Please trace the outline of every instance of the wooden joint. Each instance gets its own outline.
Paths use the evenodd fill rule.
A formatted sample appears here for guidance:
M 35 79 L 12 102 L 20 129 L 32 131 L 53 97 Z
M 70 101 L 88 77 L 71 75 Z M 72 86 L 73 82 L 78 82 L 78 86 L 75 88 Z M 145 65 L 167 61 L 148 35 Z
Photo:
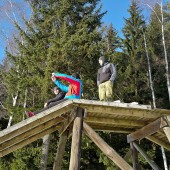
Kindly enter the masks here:
M 136 140 L 140 140 L 155 133 L 161 129 L 162 128 L 169 126 L 168 124 L 168 120 L 167 122 L 166 117 L 162 117 L 149 124 L 134 132 L 128 135 L 127 138 L 128 143 L 132 142 Z
M 60 136 L 67 130 L 70 125 L 71 124 L 72 124 L 77 115 L 77 112 L 78 108 L 74 108 L 74 110 L 73 108 L 70 114 L 66 119 L 63 124 L 63 125 L 59 131 Z

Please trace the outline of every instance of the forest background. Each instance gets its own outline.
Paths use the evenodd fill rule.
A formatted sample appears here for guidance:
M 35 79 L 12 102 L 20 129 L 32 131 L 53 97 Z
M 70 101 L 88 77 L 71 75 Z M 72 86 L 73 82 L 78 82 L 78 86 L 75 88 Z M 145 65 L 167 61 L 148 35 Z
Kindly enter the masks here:
M 30 10 L 30 18 L 26 12 L 20 8 L 18 1 L 14 1 L 6 0 L 2 6 L 1 15 L 4 16 L 13 24 L 14 34 L 9 37 L 2 28 L 0 33 L 6 40 L 6 44 L 5 57 L 0 65 L 0 113 L 1 117 L 0 124 L 1 130 L 7 127 L 26 119 L 25 112 L 29 110 L 37 110 L 43 107 L 45 101 L 53 96 L 52 91 L 54 85 L 50 79 L 51 73 L 55 71 L 68 74 L 75 72 L 79 73 L 83 82 L 83 87 L 84 99 L 94 100 L 98 100 L 98 95 L 96 81 L 97 68 L 99 68 L 98 59 L 101 55 L 105 56 L 109 62 L 113 62 L 116 66 L 118 75 L 114 85 L 114 89 L 113 100 L 119 100 L 123 102 L 132 102 L 136 101 L 140 104 L 150 105 L 154 108 L 159 108 L 170 109 L 170 78 L 169 74 L 170 48 L 170 2 L 142 0 L 138 1 L 133 0 L 128 8 L 129 17 L 124 19 L 124 25 L 122 29 L 122 35 L 120 36 L 112 24 L 107 25 L 102 23 L 102 19 L 106 13 L 100 5 L 100 0 L 24 0 Z M 43 140 L 41 139 L 0 159 L 0 169 L 5 170 L 20 170 L 52 169 L 57 148 L 58 136 L 57 132 L 50 135 L 50 142 L 48 154 L 46 156 L 47 164 L 42 161 L 42 152 Z M 116 167 L 110 160 L 106 158 L 96 146 L 87 138 L 83 136 L 82 144 L 81 169 L 91 170 L 101 169 L 112 170 Z M 99 132 L 100 136 L 123 157 L 129 149 L 129 145 L 126 140 L 126 135 L 120 134 Z M 146 140 L 142 140 L 141 145 L 151 158 L 163 169 L 164 165 L 160 147 Z M 68 169 L 70 156 L 70 140 L 68 140 L 63 161 L 63 169 Z M 140 163 L 144 169 L 152 169 L 141 156 Z M 149 19 L 145 20 L 142 10 L 150 10 Z M 165 150 L 168 166 L 170 163 L 170 153 Z

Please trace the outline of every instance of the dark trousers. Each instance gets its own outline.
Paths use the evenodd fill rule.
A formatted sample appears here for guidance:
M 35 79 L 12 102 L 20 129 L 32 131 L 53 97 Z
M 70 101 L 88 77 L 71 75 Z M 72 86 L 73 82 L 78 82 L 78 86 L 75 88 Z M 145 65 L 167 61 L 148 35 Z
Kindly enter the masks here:
M 49 105 L 42 109 L 38 111 L 35 111 L 34 114 L 37 114 L 50 108 L 54 106 L 67 100 L 69 99 L 62 99 L 60 100 L 55 102 L 51 102 Z

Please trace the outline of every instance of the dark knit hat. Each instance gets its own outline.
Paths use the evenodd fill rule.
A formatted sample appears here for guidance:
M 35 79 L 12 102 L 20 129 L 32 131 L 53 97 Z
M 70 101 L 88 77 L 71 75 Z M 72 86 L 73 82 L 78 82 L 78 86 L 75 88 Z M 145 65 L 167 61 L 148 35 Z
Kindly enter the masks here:
M 105 60 L 105 58 L 106 57 L 102 56 L 98 59 L 101 60 L 103 61 L 104 64 Z
M 61 89 L 60 88 L 56 86 L 56 88 L 55 86 L 53 90 L 55 90 L 53 91 L 59 90 L 60 93 Z
M 71 76 L 77 79 L 80 79 L 80 77 L 78 73 L 73 73 Z

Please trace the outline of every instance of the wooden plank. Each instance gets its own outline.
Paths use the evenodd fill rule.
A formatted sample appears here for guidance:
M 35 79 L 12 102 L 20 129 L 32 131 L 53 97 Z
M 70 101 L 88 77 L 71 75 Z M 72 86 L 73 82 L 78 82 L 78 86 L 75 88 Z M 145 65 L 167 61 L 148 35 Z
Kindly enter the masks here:
M 130 142 L 130 146 L 132 151 L 132 157 L 133 169 L 136 170 L 140 170 L 139 166 L 138 155 L 136 148 L 134 146 L 134 142 Z
M 60 137 L 60 138 L 57 150 L 56 156 L 54 161 L 53 170 L 61 170 L 62 168 L 62 162 L 64 154 L 66 144 L 67 140 L 67 133 L 69 132 L 65 131 Z
M 99 125 L 94 124 L 96 125 L 94 125 L 90 123 L 89 122 L 89 126 L 92 126 L 90 127 L 96 131 L 99 131 L 112 132 L 126 134 L 131 133 L 135 130 L 133 129 L 121 127 L 119 127 L 105 126 L 103 124 L 103 126 L 99 124 Z
M 110 159 L 119 167 L 123 170 L 131 170 L 133 169 L 119 154 L 104 141 L 93 129 L 84 122 L 83 125 L 84 131 L 87 136 L 102 150 L 105 155 L 106 153 L 106 156 Z
M 159 145 L 164 147 L 165 148 L 170 151 L 170 147 L 169 143 L 164 142 L 166 141 L 160 140 L 159 139 L 154 137 L 155 136 L 149 136 L 145 138 L 147 138 L 147 139 Z
M 132 153 L 132 151 L 133 150 L 129 149 L 125 156 L 124 155 L 123 159 L 128 162 L 131 157 Z M 115 170 L 119 170 L 121 168 L 117 167 L 116 168 Z
M 159 129 L 164 127 L 167 126 L 167 122 L 162 118 L 160 118 L 151 123 L 136 131 L 128 135 L 127 138 L 128 143 L 129 143 L 136 140 L 141 140 L 141 139 L 146 137 L 147 136 L 151 135 L 157 132 Z
M 141 120 L 141 118 L 150 119 L 156 119 L 162 116 L 161 113 L 156 113 L 156 114 L 149 110 L 139 110 L 135 109 L 137 110 L 130 108 L 119 108 L 111 107 L 107 106 L 109 107 L 104 106 L 106 107 L 100 106 L 93 106 L 89 105 L 88 107 L 84 107 L 80 105 L 80 107 L 85 108 L 87 109 L 88 113 L 104 113 L 106 117 L 106 114 L 110 114 L 109 115 L 126 117 L 128 116 L 136 118 L 140 118 Z
M 127 107 L 138 109 L 151 109 L 151 106 L 149 105 L 131 104 L 133 103 L 125 103 L 109 102 L 100 101 L 92 100 L 81 99 L 79 100 L 73 100 L 73 103 L 76 104 L 86 105 L 101 106 L 107 106 L 116 107 L 129 108 Z
M 43 131 L 38 134 L 35 135 L 30 137 L 30 138 L 20 142 L 21 143 L 17 143 L 17 144 L 5 149 L 5 150 L 0 151 L 0 157 L 2 157 L 14 151 L 27 145 L 37 140 L 38 139 L 39 139 L 47 134 L 49 134 L 59 129 L 59 127 L 55 126 L 51 127 L 50 128 Z
M 0 143 L 1 143 L 6 140 L 7 140 L 25 132 L 46 122 L 57 117 L 58 115 L 58 117 L 64 113 L 70 111 L 71 107 L 71 105 L 68 106 L 69 103 L 70 105 L 70 102 L 66 103 L 64 101 L 59 107 L 58 105 L 51 108 L 36 115 L 21 122 L 12 126 L 7 129 L 4 129 L 4 130 L 0 132 Z M 62 109 L 61 107 L 62 105 Z
M 147 154 L 137 143 L 133 142 L 134 147 L 136 148 L 145 159 L 154 170 L 160 170 L 160 169 L 157 165 Z
M 109 125 L 115 125 L 130 126 L 132 128 L 133 126 L 137 127 L 135 126 L 139 127 L 147 125 L 146 124 L 145 122 L 134 120 L 119 119 L 111 118 L 107 118 L 103 117 L 105 118 L 101 117 L 103 118 L 99 117 L 101 118 L 97 117 L 86 117 L 85 120 L 85 122 L 90 123 L 97 123 Z
M 69 170 L 78 170 L 80 169 L 80 165 L 81 149 L 80 151 L 81 145 L 82 130 L 83 124 L 83 110 L 82 108 L 78 108 L 77 112 L 77 116 L 74 121 L 73 128 L 72 139 L 71 150 L 71 154 Z
M 44 123 L 44 124 L 41 125 L 33 128 L 21 134 L 19 134 L 19 135 L 12 138 L 10 138 L 2 143 L 0 145 L 0 150 L 4 150 L 7 147 L 9 147 L 15 144 L 27 139 L 31 136 L 35 135 L 55 125 L 56 125 L 62 121 L 63 121 L 63 118 L 56 118 L 54 119 L 49 121 Z

